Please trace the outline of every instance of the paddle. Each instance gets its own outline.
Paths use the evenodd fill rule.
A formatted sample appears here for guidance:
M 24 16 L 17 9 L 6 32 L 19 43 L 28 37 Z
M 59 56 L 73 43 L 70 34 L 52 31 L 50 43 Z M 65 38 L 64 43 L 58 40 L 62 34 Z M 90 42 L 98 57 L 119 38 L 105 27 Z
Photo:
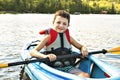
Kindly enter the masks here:
M 7 67 L 19 65 L 32 63 L 36 62 L 40 62 L 49 61 L 49 59 L 48 58 L 44 58 L 42 59 L 38 59 L 32 60 L 22 61 L 10 63 L 0 63 L 0 68 L 3 68 Z M 118 46 L 118 47 L 110 49 L 111 50 L 106 50 L 104 49 L 100 51 L 97 51 L 89 52 L 89 55 L 93 54 L 104 53 L 104 54 L 108 52 L 111 53 L 116 54 L 120 54 L 120 46 Z M 69 54 L 71 55 L 58 56 L 57 59 L 58 60 L 65 58 L 80 58 L 81 56 L 81 54 Z
M 109 50 L 106 51 L 109 52 L 113 54 L 120 54 L 120 46 L 113 48 Z

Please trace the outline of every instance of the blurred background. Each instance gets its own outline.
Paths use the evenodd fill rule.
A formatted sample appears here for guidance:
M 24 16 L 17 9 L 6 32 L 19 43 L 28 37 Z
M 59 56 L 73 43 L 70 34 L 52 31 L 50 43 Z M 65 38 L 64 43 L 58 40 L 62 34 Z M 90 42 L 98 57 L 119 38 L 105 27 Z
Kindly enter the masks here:
M 120 0 L 0 0 L 0 13 L 7 13 L 5 12 L 14 13 L 53 13 L 57 10 L 62 9 L 69 11 L 72 14 L 120 14 Z

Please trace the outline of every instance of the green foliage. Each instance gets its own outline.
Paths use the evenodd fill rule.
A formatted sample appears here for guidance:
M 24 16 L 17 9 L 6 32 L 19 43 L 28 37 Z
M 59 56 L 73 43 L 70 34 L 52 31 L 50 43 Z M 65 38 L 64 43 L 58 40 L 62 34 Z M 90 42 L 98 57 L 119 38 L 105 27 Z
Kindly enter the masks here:
M 98 14 L 104 12 L 108 13 L 109 14 L 120 14 L 120 0 L 0 0 L 0 12 L 4 11 L 9 12 L 13 11 L 11 12 L 25 13 L 53 13 L 57 10 L 63 9 L 68 11 L 73 14 L 77 12 L 85 14 L 84 13 L 90 14 L 91 13 Z

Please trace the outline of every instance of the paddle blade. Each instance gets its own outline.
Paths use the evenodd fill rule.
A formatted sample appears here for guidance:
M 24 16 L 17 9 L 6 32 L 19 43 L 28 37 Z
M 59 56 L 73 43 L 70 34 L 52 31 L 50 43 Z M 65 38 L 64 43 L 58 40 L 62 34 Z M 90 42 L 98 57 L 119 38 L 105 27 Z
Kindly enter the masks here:
M 8 67 L 8 64 L 6 63 L 0 63 L 0 68 L 4 68 Z
M 113 54 L 120 54 L 120 46 L 113 48 L 109 50 L 106 51 Z

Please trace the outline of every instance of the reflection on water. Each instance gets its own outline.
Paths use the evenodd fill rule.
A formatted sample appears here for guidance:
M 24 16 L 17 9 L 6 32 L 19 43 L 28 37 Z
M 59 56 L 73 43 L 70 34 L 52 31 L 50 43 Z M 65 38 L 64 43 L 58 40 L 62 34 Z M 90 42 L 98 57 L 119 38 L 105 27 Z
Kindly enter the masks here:
M 35 40 L 36 39 L 40 39 L 40 35 L 38 33 L 40 30 L 41 29 L 47 28 L 51 26 L 52 24 L 53 14 L 14 14 L 16 15 L 10 14 L 0 14 L 0 63 L 11 62 L 15 62 L 20 60 L 20 58 L 19 54 L 22 47 L 27 41 Z M 69 29 L 70 29 L 71 33 L 72 36 L 77 40 L 88 47 L 89 50 L 100 50 L 104 48 L 107 49 L 113 48 L 119 45 L 120 45 L 120 36 L 119 38 L 120 31 L 120 27 L 119 29 L 120 24 L 119 23 L 120 19 L 120 15 L 71 15 L 71 21 Z M 4 68 L 0 69 L 0 79 L 3 80 L 17 80 L 19 77 L 20 66 L 13 66 L 15 67 Z M 104 59 L 109 60 L 109 62 L 117 63 L 119 59 L 117 57 L 119 56 L 114 56 L 114 58 L 111 58 L 111 56 L 105 56 Z M 118 64 L 116 65 L 120 68 Z

